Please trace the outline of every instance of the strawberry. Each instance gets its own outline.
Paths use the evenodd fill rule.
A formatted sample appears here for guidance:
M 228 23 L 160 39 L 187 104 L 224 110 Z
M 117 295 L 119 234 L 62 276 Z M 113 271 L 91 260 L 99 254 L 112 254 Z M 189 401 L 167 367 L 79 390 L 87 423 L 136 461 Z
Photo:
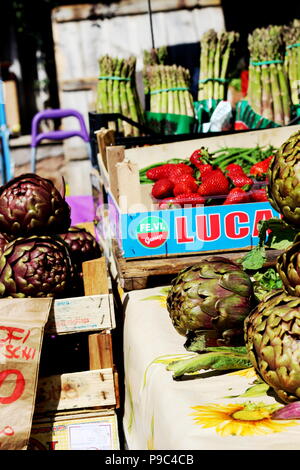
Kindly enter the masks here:
M 152 188 L 152 196 L 155 198 L 160 199 L 165 198 L 172 195 L 173 193 L 174 183 L 169 180 L 165 178 L 164 178 L 155 182 L 155 183 Z
M 234 186 L 235 187 L 237 187 L 245 189 L 249 189 L 253 184 L 253 180 L 244 173 L 232 173 L 228 175 L 230 179 Z
M 201 179 L 205 178 L 208 174 L 209 172 L 213 170 L 213 166 L 210 164 L 202 164 L 198 166 L 198 167 L 200 174 Z
M 179 180 L 179 181 L 175 183 L 173 191 L 175 197 L 176 195 L 187 193 L 196 193 L 198 189 L 198 186 L 195 179 L 190 175 L 183 175 Z
M 194 151 L 190 157 L 190 162 L 198 168 L 199 168 L 199 166 L 203 164 L 203 162 L 201 158 L 202 156 L 202 149 L 198 149 Z
M 230 184 L 228 179 L 223 172 L 219 169 L 215 169 L 211 171 L 200 185 L 198 189 L 198 194 L 204 196 L 225 195 L 229 193 Z
M 262 180 L 260 179 L 264 179 L 269 168 L 273 155 L 271 155 L 271 156 L 261 161 L 254 164 L 250 169 L 250 175 L 251 175 L 257 179 Z
M 176 204 L 177 203 L 178 203 L 182 206 L 186 205 L 184 204 L 189 204 L 193 206 L 197 205 L 198 204 L 205 204 L 205 198 L 201 196 L 196 193 L 190 194 L 192 193 L 187 193 L 189 194 L 181 194 L 175 197 Z
M 226 171 L 228 175 L 233 174 L 239 173 L 244 174 L 244 169 L 240 166 L 242 165 L 231 163 L 226 166 L 225 171 Z
M 269 201 L 267 193 L 265 188 L 261 188 L 259 189 L 255 189 L 250 192 L 250 200 L 254 202 L 267 202 Z
M 176 202 L 176 198 L 174 197 L 170 197 L 163 199 L 159 204 L 159 209 L 172 209 L 181 208 L 181 206 L 179 202 Z
M 169 179 L 178 177 L 184 174 L 188 174 L 193 175 L 193 169 L 189 166 L 183 163 L 179 163 L 175 164 L 169 163 L 171 164 L 166 164 L 158 166 L 148 170 L 146 173 L 147 178 L 152 179 L 150 180 L 156 181 L 163 178 L 167 178 Z
M 223 204 L 224 205 L 225 205 L 250 202 L 249 199 L 249 195 L 244 189 L 237 187 L 236 188 L 232 188 L 229 192 Z

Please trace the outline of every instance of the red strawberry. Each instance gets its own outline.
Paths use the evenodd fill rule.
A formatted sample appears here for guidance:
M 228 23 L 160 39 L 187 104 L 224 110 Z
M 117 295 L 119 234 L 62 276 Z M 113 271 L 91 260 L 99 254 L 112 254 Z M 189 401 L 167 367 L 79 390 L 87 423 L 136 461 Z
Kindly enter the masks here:
M 273 155 L 271 155 L 271 156 L 259 162 L 254 164 L 250 169 L 250 171 L 249 173 L 257 179 L 264 179 L 269 168 Z
M 195 179 L 190 175 L 183 175 L 179 180 L 179 181 L 175 183 L 173 191 L 174 196 L 176 196 L 180 194 L 189 193 L 196 193 L 198 189 L 198 186 Z
M 163 199 L 159 204 L 159 209 L 170 209 L 181 208 L 181 206 L 179 202 L 176 202 L 176 198 L 174 197 L 170 197 Z
M 230 186 L 229 180 L 227 178 L 224 174 L 220 169 L 215 169 L 210 172 L 205 179 L 200 185 L 198 190 L 198 194 L 205 196 L 224 195 L 228 194 Z
M 178 177 L 183 174 L 188 174 L 192 175 L 193 173 L 193 169 L 189 166 L 183 163 L 175 164 L 170 163 L 170 164 L 159 165 L 159 166 L 149 169 L 146 173 L 147 178 L 152 179 L 150 180 L 156 181 L 163 178 L 168 178 L 169 180 L 171 176 L 174 177 Z
M 254 202 L 267 202 L 269 201 L 267 193 L 265 188 L 261 188 L 259 189 L 255 189 L 250 192 L 250 200 Z
M 213 170 L 213 166 L 210 164 L 202 164 L 198 166 L 198 168 L 200 173 L 201 179 L 205 178 L 209 172 Z
M 190 162 L 198 168 L 199 168 L 200 165 L 203 164 L 202 158 L 202 149 L 198 149 L 194 151 L 190 157 Z
M 181 205 L 182 206 L 184 206 L 186 204 L 193 205 L 191 206 L 196 206 L 197 204 L 201 204 L 201 205 L 205 204 L 205 198 L 196 193 L 192 194 L 181 194 L 176 197 L 175 196 L 175 201 Z
M 164 178 L 155 182 L 155 183 L 152 188 L 152 195 L 154 198 L 161 199 L 172 195 L 173 193 L 174 184 L 169 180 L 165 178 Z
M 231 173 L 228 175 L 234 186 L 235 187 L 237 187 L 247 189 L 253 185 L 253 180 L 244 173 Z
M 149 169 L 146 173 L 147 178 L 152 179 L 150 180 L 156 181 L 163 178 L 167 178 L 168 174 L 169 169 L 170 171 L 171 165 L 172 164 L 163 164 L 165 165 L 160 165 L 156 167 Z
M 238 188 L 232 188 L 228 194 L 226 199 L 223 204 L 224 205 L 225 205 L 250 202 L 249 199 L 249 195 L 246 191 L 241 188 L 236 187 Z
M 244 171 L 241 165 L 232 163 L 226 166 L 226 169 L 225 169 L 228 175 L 233 174 L 239 173 L 244 174 Z

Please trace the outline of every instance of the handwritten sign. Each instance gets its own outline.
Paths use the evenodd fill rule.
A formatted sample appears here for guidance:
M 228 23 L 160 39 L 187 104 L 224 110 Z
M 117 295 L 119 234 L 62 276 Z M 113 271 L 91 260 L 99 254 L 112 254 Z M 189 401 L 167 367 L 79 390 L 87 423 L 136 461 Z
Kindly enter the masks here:
M 35 401 L 38 370 L 44 327 L 49 315 L 52 302 L 50 298 L 33 299 L 29 298 L 21 299 L 0 299 L 0 431 L 0 450 L 26 450 L 30 434 Z

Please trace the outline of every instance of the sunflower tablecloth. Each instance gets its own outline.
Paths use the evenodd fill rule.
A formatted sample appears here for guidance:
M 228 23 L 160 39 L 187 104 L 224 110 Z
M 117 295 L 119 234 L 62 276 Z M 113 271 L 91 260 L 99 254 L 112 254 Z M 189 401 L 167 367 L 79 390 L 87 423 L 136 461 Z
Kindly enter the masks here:
M 123 420 L 124 432 L 129 450 L 300 450 L 300 420 L 272 420 L 272 413 L 285 405 L 274 397 L 266 385 L 259 382 L 253 368 L 232 372 L 208 371 L 202 370 L 179 381 L 174 380 L 171 372 L 166 369 L 167 364 L 175 360 L 191 357 L 195 354 L 184 349 L 185 338 L 179 335 L 173 327 L 165 304 L 167 287 L 133 291 L 125 295 L 124 342 L 125 391 L 125 410 Z

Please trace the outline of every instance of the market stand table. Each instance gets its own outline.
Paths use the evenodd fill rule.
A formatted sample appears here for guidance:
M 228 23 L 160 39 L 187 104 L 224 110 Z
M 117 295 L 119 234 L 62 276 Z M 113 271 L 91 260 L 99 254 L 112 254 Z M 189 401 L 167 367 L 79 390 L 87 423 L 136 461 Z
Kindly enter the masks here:
M 157 287 L 149 289 L 136 290 L 126 294 L 123 300 L 125 313 L 124 326 L 125 407 L 123 422 L 125 436 L 129 450 L 300 450 L 300 420 L 274 420 L 271 415 L 275 408 L 284 406 L 265 388 L 255 383 L 257 376 L 252 368 L 232 372 L 208 371 L 203 370 L 193 375 L 185 376 L 184 380 L 174 381 L 171 371 L 166 370 L 167 364 L 177 359 L 192 357 L 195 353 L 187 351 L 184 347 L 185 338 L 177 333 L 172 324 L 165 303 L 167 287 Z

